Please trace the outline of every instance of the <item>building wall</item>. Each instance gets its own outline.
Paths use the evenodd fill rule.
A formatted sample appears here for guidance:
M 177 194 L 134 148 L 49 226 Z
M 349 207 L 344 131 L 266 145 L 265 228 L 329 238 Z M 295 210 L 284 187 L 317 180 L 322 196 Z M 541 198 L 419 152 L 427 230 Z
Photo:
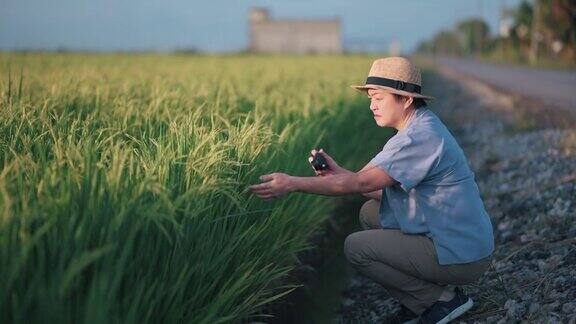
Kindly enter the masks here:
M 339 20 L 315 21 L 280 20 L 276 21 L 267 19 L 267 12 L 263 10 L 259 10 L 251 12 L 250 21 L 250 51 L 257 53 L 288 53 L 297 54 L 320 53 L 342 53 L 342 44 Z

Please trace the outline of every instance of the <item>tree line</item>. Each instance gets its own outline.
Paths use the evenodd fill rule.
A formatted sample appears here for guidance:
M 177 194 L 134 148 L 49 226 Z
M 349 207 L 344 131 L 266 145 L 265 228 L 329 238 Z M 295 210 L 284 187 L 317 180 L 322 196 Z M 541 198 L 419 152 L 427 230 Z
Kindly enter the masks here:
M 517 7 L 501 9 L 499 29 L 496 33 L 491 33 L 489 26 L 483 19 L 475 17 L 459 21 L 453 29 L 440 31 L 431 39 L 420 43 L 417 49 L 418 53 L 430 54 L 464 56 L 488 56 L 505 60 L 534 63 L 544 60 L 560 60 L 570 63 L 576 62 L 576 0 L 523 0 Z

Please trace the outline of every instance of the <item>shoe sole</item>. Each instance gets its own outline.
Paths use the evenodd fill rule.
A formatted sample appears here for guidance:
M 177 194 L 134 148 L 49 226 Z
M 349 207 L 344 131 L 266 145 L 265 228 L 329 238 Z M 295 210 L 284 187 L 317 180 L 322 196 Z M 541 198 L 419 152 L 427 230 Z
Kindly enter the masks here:
M 457 318 L 463 314 L 467 311 L 473 306 L 473 302 L 471 298 L 468 298 L 467 302 L 463 304 L 454 310 L 445 317 L 436 323 L 437 324 L 445 324 Z

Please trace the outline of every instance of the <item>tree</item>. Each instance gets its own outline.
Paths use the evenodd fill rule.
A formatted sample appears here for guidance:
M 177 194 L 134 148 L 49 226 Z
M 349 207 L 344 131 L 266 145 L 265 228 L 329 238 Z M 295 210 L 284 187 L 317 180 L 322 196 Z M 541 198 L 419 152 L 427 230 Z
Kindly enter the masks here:
M 462 55 L 462 48 L 458 36 L 454 32 L 450 31 L 442 31 L 436 35 L 432 42 L 433 52 L 439 54 L 443 54 Z
M 456 29 L 462 45 L 462 48 L 465 54 L 473 54 L 481 52 L 489 42 L 490 38 L 490 32 L 489 27 L 487 23 L 481 19 L 474 18 L 472 19 L 464 20 L 457 25 Z
M 576 0 L 540 0 L 541 20 L 541 30 L 549 55 L 555 55 L 561 52 L 564 53 L 567 59 L 575 59 L 576 49 Z M 559 45 L 556 48 L 555 44 Z
M 520 53 L 521 57 L 527 58 L 529 54 L 530 50 L 531 36 L 531 30 L 533 22 L 533 7 L 530 3 L 525 0 L 523 0 L 518 6 L 513 14 L 514 22 L 512 30 L 511 39 L 514 47 Z

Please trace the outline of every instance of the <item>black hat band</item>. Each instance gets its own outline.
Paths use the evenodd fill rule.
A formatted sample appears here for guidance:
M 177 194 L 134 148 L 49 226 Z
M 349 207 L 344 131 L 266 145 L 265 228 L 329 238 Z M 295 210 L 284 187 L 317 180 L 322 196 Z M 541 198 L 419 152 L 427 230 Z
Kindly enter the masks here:
M 419 85 L 405 82 L 398 80 L 394 80 L 385 78 L 377 77 L 368 77 L 366 81 L 366 85 L 370 84 L 384 86 L 392 88 L 399 90 L 420 94 L 421 88 Z

